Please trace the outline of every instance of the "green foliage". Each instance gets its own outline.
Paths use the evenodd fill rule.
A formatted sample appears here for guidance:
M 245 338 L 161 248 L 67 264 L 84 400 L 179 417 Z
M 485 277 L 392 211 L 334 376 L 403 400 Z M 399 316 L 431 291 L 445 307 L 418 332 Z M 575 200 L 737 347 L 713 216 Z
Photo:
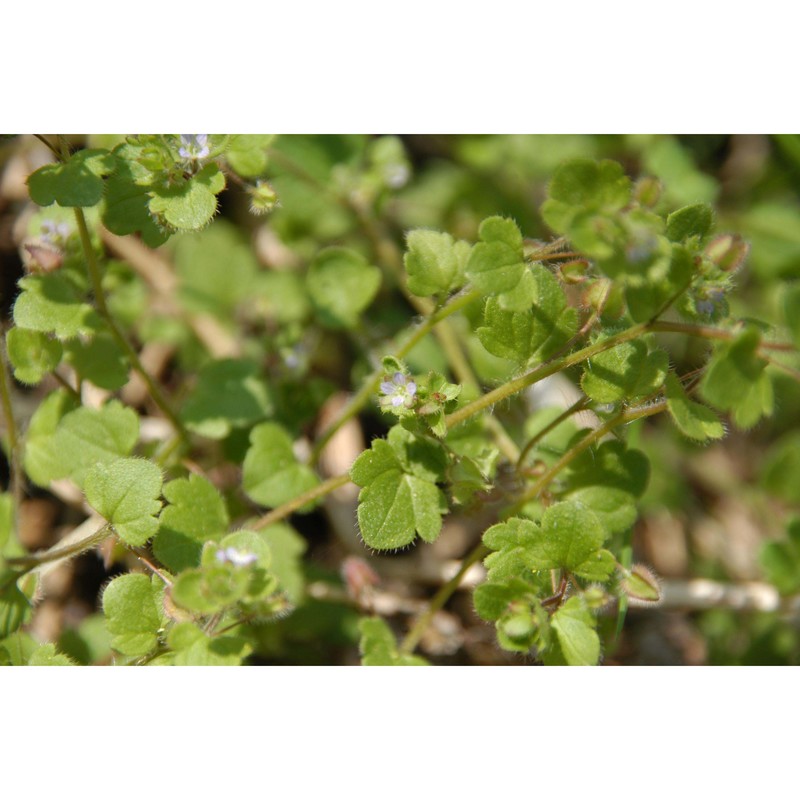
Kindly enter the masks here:
M 23 384 L 38 384 L 45 375 L 53 371 L 59 365 L 62 355 L 63 349 L 59 341 L 48 337 L 40 331 L 16 327 L 7 332 L 7 347 L 8 357 L 14 369 L 14 377 Z
M 381 281 L 380 270 L 370 264 L 359 253 L 340 247 L 331 247 L 319 252 L 310 265 L 307 278 L 307 286 L 312 304 L 322 324 L 331 328 L 352 328 L 357 326 L 360 315 L 370 304 L 378 290 Z
M 112 635 L 112 648 L 125 656 L 140 657 L 148 654 L 157 646 L 164 622 L 161 610 L 163 586 L 155 576 L 151 579 L 144 575 L 131 573 L 117 577 L 107 586 L 103 594 L 102 604 L 108 630 Z
M 436 484 L 446 463 L 441 450 L 435 442 L 411 434 L 396 425 L 390 433 L 388 440 L 376 440 L 371 448 L 356 459 L 350 473 L 352 480 L 362 488 L 359 495 L 358 524 L 366 546 L 380 550 L 401 548 L 413 542 L 417 533 L 424 541 L 433 542 L 441 531 L 442 515 L 447 509 L 445 497 Z
M 575 309 L 569 306 L 564 293 L 557 280 L 547 269 L 540 267 L 532 270 L 530 275 L 531 291 L 527 296 L 531 303 L 525 308 L 517 310 L 505 310 L 503 304 L 504 296 L 488 298 L 484 310 L 484 326 L 477 329 L 478 337 L 485 348 L 492 354 L 519 364 L 526 363 L 535 357 L 537 361 L 542 361 L 556 352 L 567 343 L 577 330 L 577 315 Z
M 318 485 L 319 481 L 314 472 L 307 466 L 298 462 L 293 453 L 292 440 L 288 433 L 277 423 L 267 422 L 257 426 L 251 431 L 250 440 L 251 445 L 244 460 L 242 481 L 243 489 L 250 498 L 264 506 L 273 507 L 288 501 Z M 311 510 L 308 504 L 304 510 Z
M 46 487 L 52 480 L 68 477 L 81 486 L 88 471 L 97 464 L 105 463 L 130 454 L 138 439 L 140 421 L 134 411 L 113 400 L 99 409 L 76 407 L 75 398 L 61 390 L 49 394 L 31 419 L 25 442 L 24 457 L 24 468 L 33 482 Z
M 268 160 L 267 150 L 274 140 L 274 135 L 254 134 L 239 134 L 231 136 L 225 152 L 225 158 L 228 163 L 238 175 L 247 178 L 260 176 L 266 171 Z
M 783 594 L 791 594 L 800 590 L 800 519 L 795 518 L 790 523 L 787 530 L 785 539 L 769 542 L 762 546 L 759 556 L 760 563 L 768 580 Z
M 425 660 L 419 657 L 399 653 L 396 640 L 388 625 L 379 617 L 363 618 L 359 623 L 359 630 L 361 634 L 360 647 L 363 666 L 423 666 L 427 664 Z
M 479 229 L 480 242 L 472 247 L 466 266 L 466 273 L 473 286 L 484 294 L 493 295 L 509 292 L 515 289 L 522 279 L 526 269 L 523 250 L 522 234 L 513 220 L 497 217 L 492 217 L 483 221 Z
M 229 525 L 229 518 L 224 499 L 210 481 L 202 476 L 194 474 L 165 483 L 162 494 L 168 503 L 159 516 L 157 533 L 153 541 L 153 553 L 165 566 L 176 572 L 199 565 L 202 546 L 205 541 L 217 541 L 223 537 Z
M 598 662 L 600 655 L 600 641 L 595 629 L 596 623 L 592 614 L 584 607 L 580 598 L 574 597 L 566 601 L 564 605 L 553 614 L 552 626 L 556 633 L 561 652 L 569 666 L 585 666 L 594 665 Z
M 240 665 L 253 649 L 243 637 L 229 635 L 212 637 L 206 634 L 199 628 L 191 623 L 185 622 L 174 626 L 170 631 L 167 641 L 169 647 L 174 653 L 170 662 L 176 666 L 215 666 L 220 667 Z
M 101 335 L 94 336 L 88 343 L 75 339 L 66 345 L 66 361 L 71 364 L 82 379 L 89 381 L 98 387 L 112 391 L 117 390 L 127 383 L 129 374 L 129 366 L 127 358 L 115 340 L 109 335 Z
M 211 362 L 199 371 L 197 384 L 183 406 L 182 419 L 188 428 L 198 434 L 213 439 L 221 439 L 229 435 L 233 429 L 246 427 L 265 418 L 270 413 L 272 406 L 269 390 L 260 378 L 257 365 L 247 360 L 235 359 L 225 359 Z
M 713 212 L 709 205 L 702 203 L 681 208 L 667 217 L 666 230 L 668 238 L 672 241 L 681 242 L 692 236 L 702 238 L 710 232 L 713 224 Z
M 40 168 L 27 178 L 31 199 L 40 206 L 48 206 L 55 202 L 64 207 L 81 207 L 94 206 L 102 199 L 104 187 L 103 178 L 114 170 L 116 163 L 114 156 L 102 149 L 86 149 L 73 154 L 64 164 L 51 164 Z
M 581 386 L 586 394 L 593 400 L 600 403 L 614 403 L 624 399 L 631 399 L 648 396 L 657 390 L 664 383 L 668 370 L 668 354 L 660 349 L 649 351 L 646 343 L 640 339 L 622 343 L 589 359 L 586 369 L 581 380 Z
M 58 339 L 70 339 L 82 334 L 90 334 L 98 330 L 101 324 L 99 316 L 89 304 L 83 301 L 82 294 L 65 274 L 58 273 L 40 275 L 31 275 L 20 280 L 19 285 L 22 290 L 14 305 L 14 322 L 20 328 L 54 334 Z
M 713 407 L 724 412 L 730 412 L 734 424 L 741 429 L 752 427 L 763 417 L 772 413 L 774 401 L 772 383 L 764 370 L 768 362 L 757 353 L 762 337 L 757 329 L 752 327 L 746 329 L 731 342 L 718 347 L 700 384 L 700 394 Z
M 160 499 L 162 482 L 161 470 L 149 460 L 131 458 L 121 458 L 105 463 L 98 463 L 90 469 L 85 478 L 85 491 L 87 500 L 110 524 L 123 541 L 132 546 L 140 546 L 153 536 L 158 528 L 156 517 L 162 506 Z
M 15 487 L 41 486 L 59 512 L 53 525 L 80 525 L 88 504 L 108 522 L 105 564 L 135 571 L 113 577 L 102 595 L 102 609 L 52 642 L 39 643 L 26 630 L 42 590 L 37 566 L 94 542 L 67 536 L 62 553 L 26 554 L 23 513 L 11 488 L 0 494 L 0 664 L 132 663 L 227 666 L 248 663 L 315 663 L 352 657 L 358 644 L 364 665 L 424 665 L 409 643 L 456 661 L 473 656 L 448 650 L 447 615 L 467 625 L 460 602 L 435 617 L 429 605 L 414 621 L 446 621 L 397 645 L 408 619 L 382 620 L 380 580 L 410 574 L 408 598 L 452 594 L 440 562 L 481 532 L 487 577 L 472 592 L 477 617 L 493 625 L 500 649 L 547 664 L 589 665 L 612 656 L 628 602 L 657 603 L 659 578 L 632 559 L 631 536 L 639 514 L 683 501 L 675 487 L 682 456 L 704 443 L 715 459 L 726 430 L 718 412 L 742 430 L 779 411 L 762 429 L 761 486 L 776 499 L 775 516 L 797 505 L 798 442 L 791 411 L 798 399 L 786 387 L 800 365 L 781 333 L 799 344 L 800 293 L 795 282 L 776 287 L 774 276 L 797 277 L 800 262 L 791 176 L 778 171 L 759 182 L 759 204 L 748 209 L 738 194 L 712 207 L 718 187 L 705 159 L 687 156 L 683 137 L 443 137 L 436 158 L 422 157 L 413 137 L 166 134 L 91 139 L 90 147 L 30 175 L 30 198 L 43 207 L 20 226 L 27 273 L 20 281 L 5 347 L 16 384 L 3 380 L 3 444 Z M 759 555 L 766 577 L 786 596 L 800 591 L 800 528 L 794 519 L 783 538 L 769 540 Z M 371 444 L 350 456 L 348 476 L 359 488 L 355 514 L 334 463 L 359 441 L 358 428 Z M 256 505 L 275 509 L 276 524 L 257 532 L 246 528 Z M 614 152 L 650 171 L 634 182 L 619 163 L 589 157 Z M 113 233 L 164 248 L 158 258 L 105 236 L 100 223 Z M 701 490 L 736 489 L 722 469 Z M 365 550 L 337 567 L 336 558 L 356 545 L 356 522 Z M 222 219 L 214 221 L 228 176 L 235 184 Z M 289 513 L 308 513 L 334 488 L 325 512 L 292 521 Z M 769 650 L 790 661 L 800 644 L 778 645 Z M 550 178 L 540 216 L 529 204 Z M 419 555 L 369 556 L 418 545 Z M 219 349 L 236 357 L 216 358 L 215 329 L 226 335 Z M 317 488 L 319 497 L 296 510 L 297 499 Z M 651 547 L 657 520 L 643 523 Z M 725 565 L 701 563 L 702 570 L 724 573 Z M 741 222 L 741 233 L 711 230 Z M 753 269 L 741 279 L 750 244 Z M 544 224 L 561 238 L 542 241 Z
M 463 285 L 465 278 L 465 269 L 470 250 L 469 244 L 462 241 L 457 242 L 447 233 L 425 230 L 412 230 L 406 236 L 407 247 L 404 262 L 408 277 L 408 289 L 417 296 L 445 295 Z
M 723 425 L 711 409 L 689 399 L 679 380 L 674 374 L 670 373 L 666 378 L 665 389 L 668 410 L 678 429 L 687 437 L 701 442 L 723 438 L 725 431 Z

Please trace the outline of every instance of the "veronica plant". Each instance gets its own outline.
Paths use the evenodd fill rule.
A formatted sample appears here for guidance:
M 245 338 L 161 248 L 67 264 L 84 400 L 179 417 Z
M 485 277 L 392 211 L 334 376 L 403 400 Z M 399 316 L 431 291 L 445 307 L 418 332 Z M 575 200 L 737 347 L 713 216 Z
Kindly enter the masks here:
M 378 138 L 329 173 L 301 142 L 267 136 L 134 136 L 72 152 L 66 139 L 47 143 L 56 159 L 27 177 L 32 206 L 24 245 L 29 256 L 3 343 L 2 396 L 11 486 L 0 498 L 0 658 L 7 663 L 239 664 L 280 661 L 301 641 L 358 641 L 364 664 L 423 664 L 418 645 L 471 569 L 480 568 L 471 601 L 503 649 L 549 664 L 596 665 L 622 625 L 629 602 L 658 603 L 661 587 L 650 569 L 631 561 L 631 535 L 650 470 L 649 458 L 628 439 L 639 420 L 661 414 L 670 418 L 678 435 L 702 444 L 751 427 L 774 411 L 773 374 L 797 375 L 794 345 L 777 341 L 761 324 L 732 316 L 730 298 L 748 249 L 739 235 L 714 232 L 714 211 L 706 202 L 672 207 L 653 178 L 634 182 L 614 160 L 567 159 L 552 173 L 540 216 L 553 235 L 546 241 L 530 238 L 510 216 L 488 214 L 471 233 L 415 228 L 395 237 L 380 214 L 409 178 L 411 168 L 397 138 Z M 480 524 L 473 547 L 400 633 L 369 602 L 383 553 L 430 547 L 456 518 Z M 97 609 L 70 640 L 38 643 L 27 630 L 48 567 L 96 547 L 122 569 L 104 586 Z M 363 586 L 322 571 L 308 555 L 307 519 L 324 524 L 319 504 L 355 484 L 358 502 L 338 545 L 377 565 Z M 34 487 L 68 499 L 78 519 L 71 534 L 48 550 L 29 553 L 19 544 L 19 510 Z M 256 213 L 275 212 L 273 235 L 284 242 L 281 268 L 264 268 L 231 224 L 215 217 L 225 188 Z M 344 471 L 325 472 L 326 456 L 358 418 L 380 431 Z M 532 389 L 557 376 L 572 386 L 576 398 L 561 406 L 537 406 Z M 670 350 L 678 338 L 708 342 L 694 368 L 680 373 Z M 12 378 L 24 386 L 39 386 L 39 403 L 27 420 L 14 411 Z M 342 403 L 329 367 L 343 352 L 333 342 L 356 353 Z M 165 349 L 172 368 L 154 369 L 152 354 Z M 385 320 L 409 305 L 417 319 Z

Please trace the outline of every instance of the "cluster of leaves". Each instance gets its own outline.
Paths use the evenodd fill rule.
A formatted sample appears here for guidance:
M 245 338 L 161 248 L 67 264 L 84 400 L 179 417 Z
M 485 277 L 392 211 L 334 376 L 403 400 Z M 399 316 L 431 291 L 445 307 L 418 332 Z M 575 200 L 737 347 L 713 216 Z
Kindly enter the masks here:
M 101 646 L 125 662 L 235 665 L 265 649 L 278 652 L 292 618 L 308 637 L 319 635 L 306 614 L 304 540 L 288 523 L 263 526 L 253 519 L 253 507 L 311 512 L 327 490 L 307 453 L 310 427 L 335 386 L 318 364 L 338 357 L 339 344 L 384 355 L 377 370 L 364 354 L 352 376 L 376 387 L 370 399 L 389 429 L 353 462 L 347 477 L 360 488 L 356 523 L 369 550 L 393 551 L 438 540 L 446 516 L 490 507 L 496 521 L 481 536 L 487 578 L 473 594 L 476 613 L 496 626 L 499 646 L 555 664 L 596 664 L 604 652 L 597 620 L 633 600 L 657 602 L 658 581 L 628 559 L 631 533 L 650 470 L 646 454 L 625 442 L 625 423 L 664 410 L 684 437 L 699 444 L 724 437 L 723 413 L 739 429 L 748 429 L 774 411 L 773 386 L 761 327 L 731 322 L 727 297 L 748 250 L 738 235 L 713 236 L 714 214 L 705 202 L 675 208 L 654 178 L 632 183 L 617 162 L 572 158 L 556 168 L 540 214 L 560 239 L 548 245 L 526 237 L 513 218 L 489 214 L 476 225 L 472 242 L 441 231 L 412 226 L 397 266 L 409 299 L 456 330 L 477 377 L 459 372 L 428 336 L 399 356 L 372 305 L 399 280 L 372 263 L 360 239 L 351 248 L 339 243 L 346 232 L 408 179 L 410 167 L 397 139 L 382 136 L 349 160 L 353 143 L 344 138 L 337 170 L 302 140 L 277 146 L 270 136 L 137 136 L 104 148 L 87 148 L 32 173 L 27 183 L 38 210 L 28 222 L 30 269 L 20 283 L 5 347 L 15 379 L 28 386 L 59 379 L 33 413 L 15 457 L 28 480 L 44 490 L 66 481 L 78 489 L 97 526 L 91 537 L 114 536 L 118 547 L 151 569 L 116 576 L 102 592 L 105 644 L 87 627 L 82 647 L 40 645 L 23 632 L 38 579 L 12 535 L 14 511 L 10 494 L 0 495 L 0 658 L 9 663 L 84 663 Z M 169 344 L 188 383 L 151 396 L 174 428 L 174 438 L 162 445 L 145 436 L 139 413 L 120 399 L 132 373 L 147 378 L 133 342 Z M 284 241 L 296 244 L 297 268 L 263 270 L 231 224 L 212 221 L 228 179 L 241 188 L 258 214 L 282 205 L 273 225 Z M 105 258 L 101 226 L 119 236 L 135 234 L 152 247 L 167 244 L 175 266 L 177 315 L 160 313 L 130 265 Z M 419 664 L 424 660 L 400 648 L 385 621 L 369 616 L 348 628 L 352 610 L 335 613 L 347 643 L 359 638 L 364 664 Z M 532 411 L 524 389 L 557 371 L 573 378 L 598 427 L 586 430 L 556 407 Z M 693 376 L 678 375 L 660 331 L 701 334 L 712 325 L 719 335 L 711 353 Z M 233 354 L 214 358 L 192 324 L 209 318 L 232 338 L 248 332 Z M 789 540 L 764 551 L 764 564 L 787 592 L 798 583 L 785 569 L 797 532 L 791 527 Z M 195 468 L 234 464 L 237 480 L 221 489 Z M 86 383 L 103 392 L 101 403 L 81 403 Z M 318 185 L 341 187 L 330 206 Z M 516 460 L 507 439 L 527 443 Z M 491 407 L 502 400 L 508 413 L 491 417 Z M 69 367 L 75 386 L 62 377 Z

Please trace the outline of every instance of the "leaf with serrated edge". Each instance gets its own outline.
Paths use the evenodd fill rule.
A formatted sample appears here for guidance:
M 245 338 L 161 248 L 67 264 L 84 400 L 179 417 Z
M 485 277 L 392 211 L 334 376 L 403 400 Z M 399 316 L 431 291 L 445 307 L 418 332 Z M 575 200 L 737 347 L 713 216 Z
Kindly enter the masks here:
M 132 546 L 141 546 L 159 529 L 156 516 L 161 508 L 160 496 L 162 483 L 161 470 L 154 464 L 144 459 L 122 458 L 107 464 L 98 464 L 87 473 L 85 484 L 86 500 L 110 523 L 123 541 Z

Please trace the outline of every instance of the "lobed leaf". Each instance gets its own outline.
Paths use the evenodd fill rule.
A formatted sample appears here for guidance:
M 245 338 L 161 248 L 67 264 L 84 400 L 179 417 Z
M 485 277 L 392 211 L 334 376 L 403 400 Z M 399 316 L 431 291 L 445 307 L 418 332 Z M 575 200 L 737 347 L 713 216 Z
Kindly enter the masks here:
M 360 315 L 375 297 L 381 282 L 380 269 L 369 264 L 359 253 L 341 247 L 330 247 L 321 251 L 314 259 L 309 269 L 307 283 L 310 298 L 322 324 L 331 328 L 353 328 L 358 324 Z
M 109 463 L 98 463 L 86 474 L 85 491 L 87 500 L 113 527 L 122 540 L 132 546 L 141 546 L 156 533 L 158 526 L 156 517 L 162 505 L 160 500 L 162 481 L 161 470 L 153 463 L 144 459 L 130 458 L 120 458 Z
M 245 493 L 259 504 L 269 507 L 278 506 L 317 486 L 319 481 L 315 472 L 306 465 L 298 463 L 293 451 L 293 442 L 288 433 L 278 423 L 268 422 L 257 426 L 251 431 L 250 440 L 251 445 L 246 454 L 243 466 L 243 486 Z M 311 510 L 308 504 L 303 510 Z

